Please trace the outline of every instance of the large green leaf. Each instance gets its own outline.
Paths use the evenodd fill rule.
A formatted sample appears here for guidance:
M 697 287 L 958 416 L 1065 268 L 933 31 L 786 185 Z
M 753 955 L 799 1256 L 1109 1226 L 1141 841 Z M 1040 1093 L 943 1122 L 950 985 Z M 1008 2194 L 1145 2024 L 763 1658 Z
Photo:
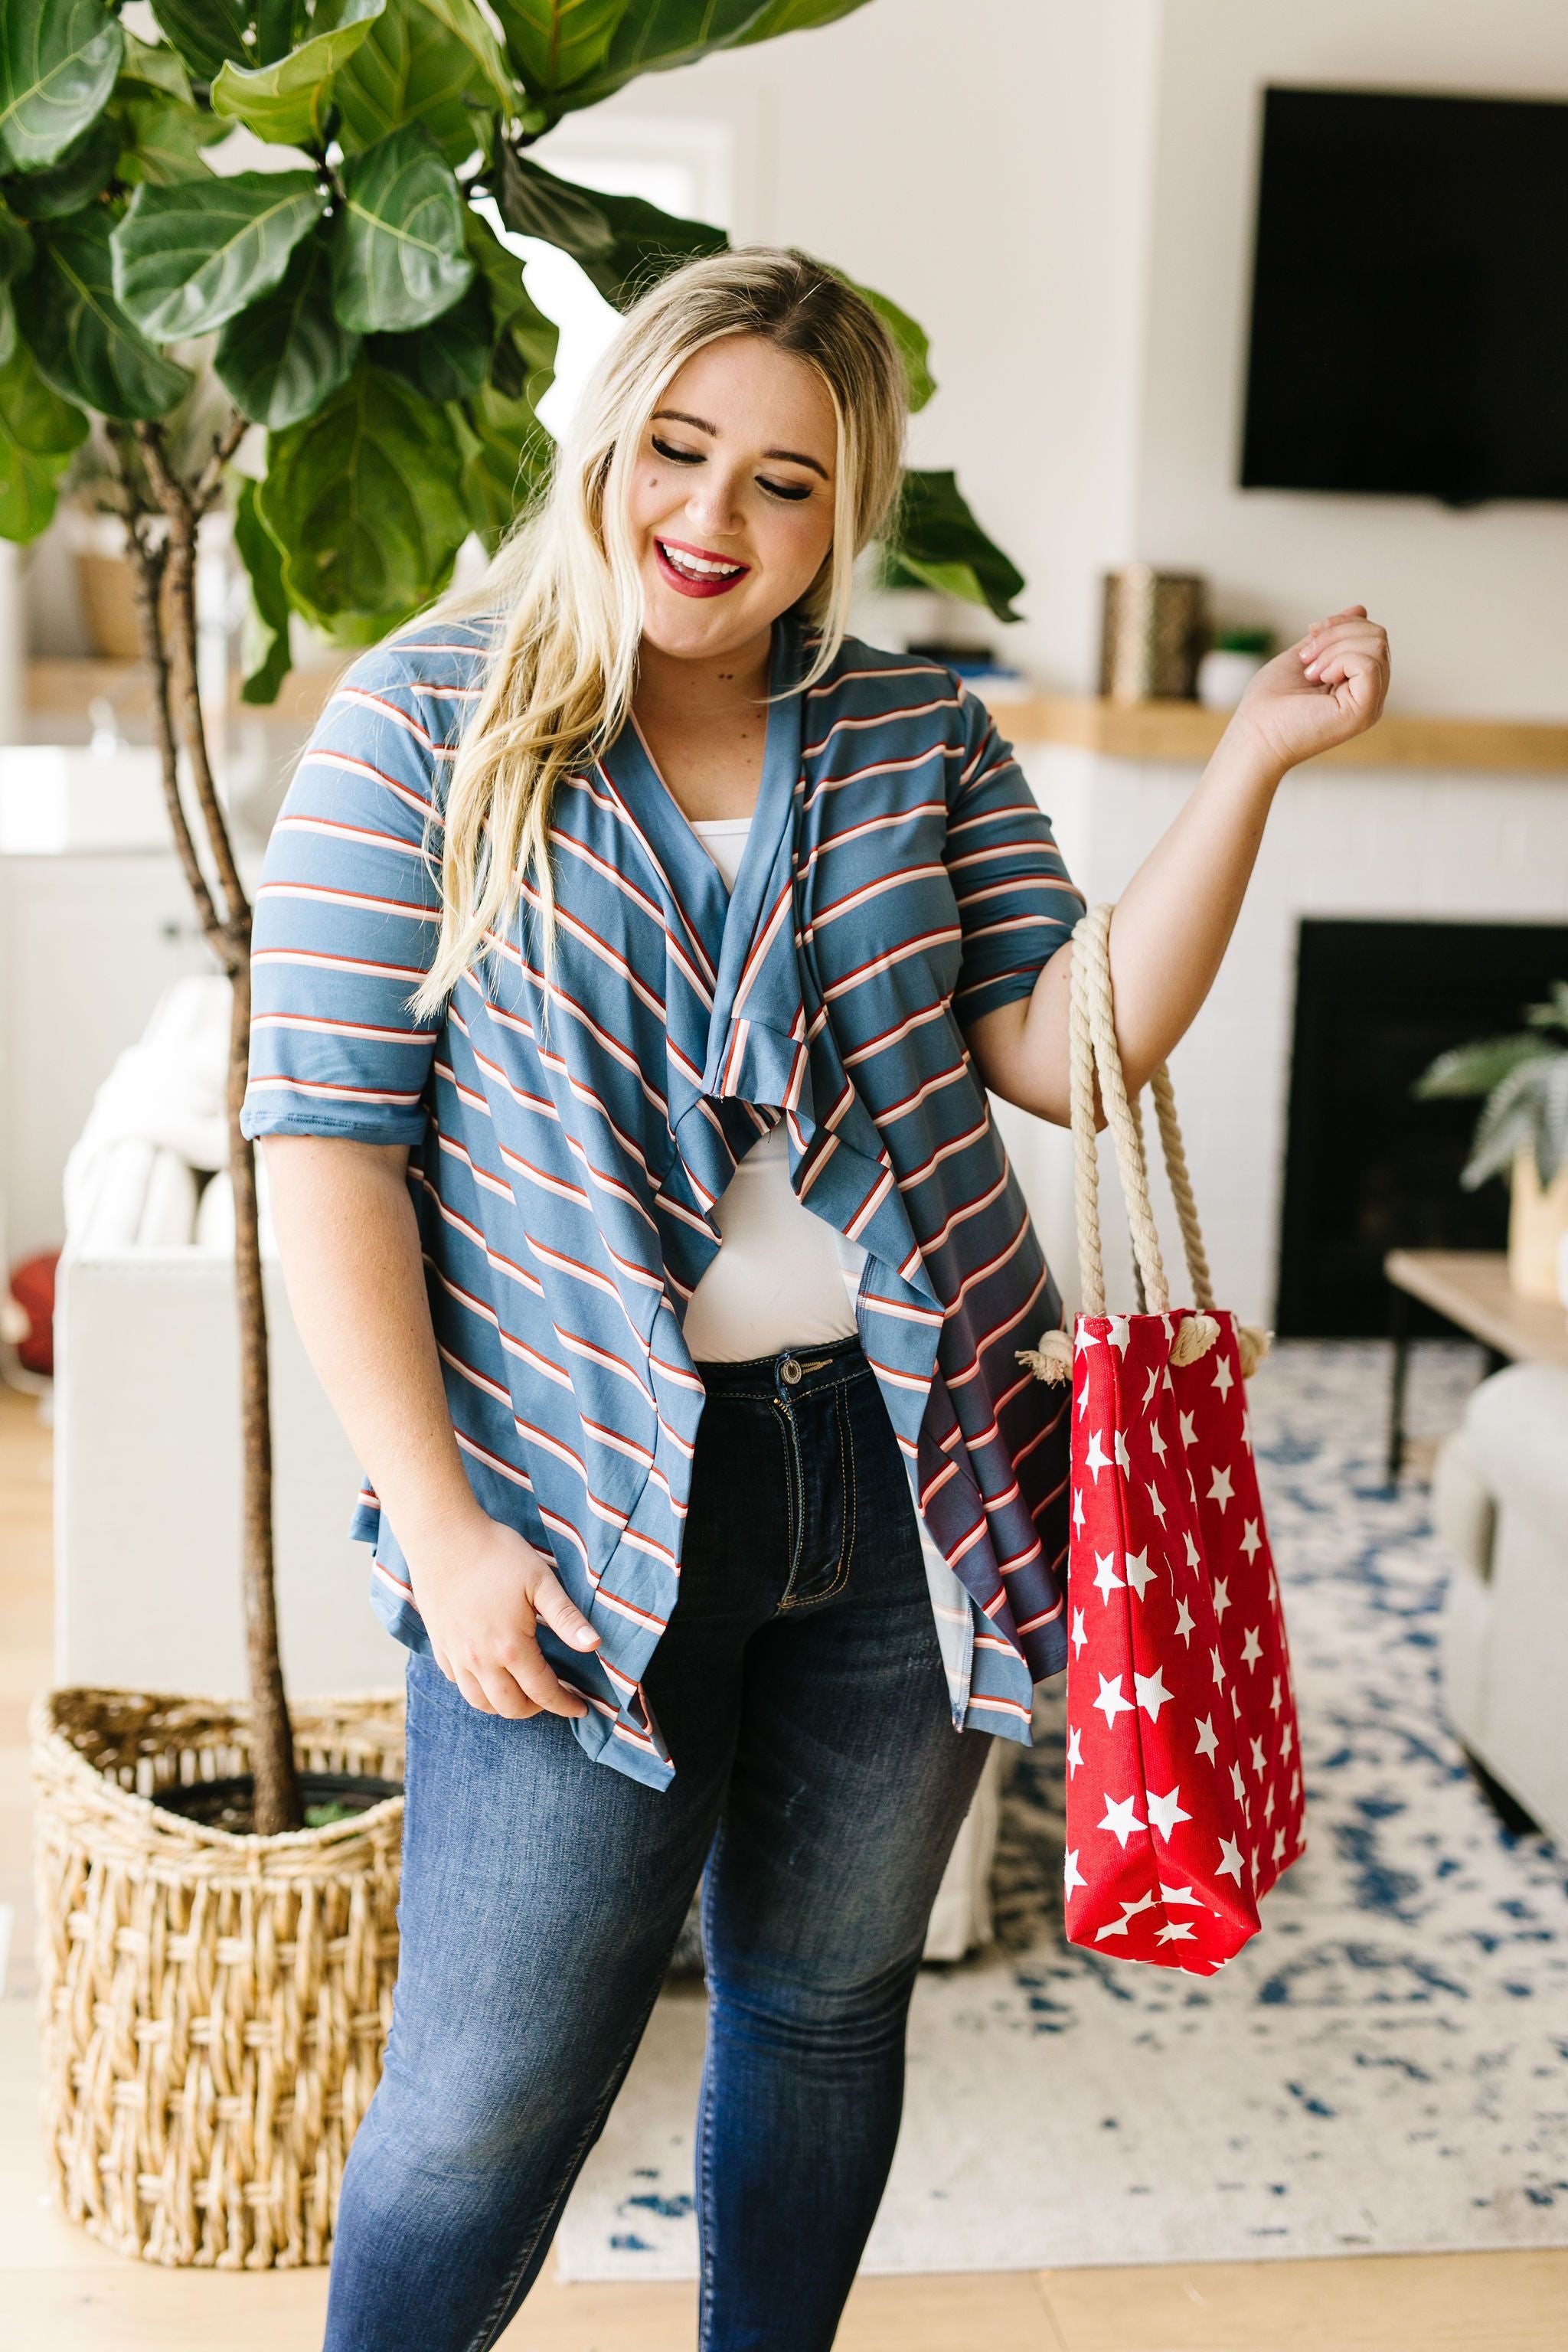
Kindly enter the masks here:
M 0 168 L 26 172 L 53 164 L 102 111 L 110 98 L 122 59 L 123 37 L 118 20 L 100 0 L 0 0 Z
M 727 46 L 741 47 L 773 38 L 791 31 L 816 28 L 845 16 L 867 4 L 867 0 L 771 0 L 758 17 Z
M 456 302 L 473 278 L 473 266 L 464 246 L 465 202 L 455 177 L 425 131 L 413 124 L 394 132 L 350 162 L 343 173 L 344 203 L 334 237 L 333 299 L 341 322 L 356 332 L 392 332 L 424 327 Z
M 309 420 L 271 440 L 267 479 L 258 493 L 258 512 L 280 550 L 289 600 L 295 607 L 330 625 L 347 616 L 412 612 L 442 584 L 470 524 L 461 492 L 458 446 L 447 416 L 381 371 L 362 365 L 345 385 Z
M 117 94 L 111 111 L 125 142 L 116 168 L 119 178 L 128 187 L 146 184 L 163 186 L 195 177 L 205 169 L 203 149 L 229 135 L 230 126 L 194 105 L 151 92 L 144 95 Z
M 60 398 L 44 381 L 26 347 L 16 344 L 0 368 L 0 538 L 15 541 L 30 541 L 45 529 L 54 513 L 58 478 L 89 430 L 89 421 L 80 409 Z
M 214 357 L 215 371 L 242 415 L 277 433 L 306 419 L 347 380 L 360 353 L 360 338 L 342 330 L 331 303 L 331 258 L 321 238 L 311 237 L 295 251 L 284 279 L 274 292 L 249 306 L 222 330 Z
M 152 13 L 164 35 L 194 75 L 210 83 L 226 62 L 245 64 L 248 56 L 245 39 L 249 13 L 244 0 L 151 0 Z
M 331 96 L 341 113 L 340 138 L 350 152 L 364 149 L 408 123 L 421 123 L 452 164 L 462 163 L 484 140 L 466 95 L 482 88 L 473 51 L 453 35 L 421 0 L 389 0 L 383 14 L 333 83 Z
M 905 470 L 900 514 L 889 544 L 892 583 L 897 584 L 900 564 L 921 584 L 988 607 L 998 619 L 1010 622 L 1023 617 L 1012 606 L 1011 598 L 1026 585 L 1023 575 L 980 529 L 957 486 L 952 471 Z
M 477 276 L 466 293 L 426 331 L 374 336 L 364 344 L 364 360 L 393 373 L 425 398 L 438 403 L 459 400 L 478 391 L 488 381 L 496 333 L 487 291 Z
M 553 379 L 560 335 L 555 322 L 535 306 L 525 287 L 522 261 L 501 243 L 480 213 L 469 207 L 465 223 L 465 243 L 488 295 L 495 335 L 491 356 L 491 376 L 498 391 L 509 398 L 525 396 L 536 407 Z
M 352 57 L 386 5 L 386 0 L 321 0 L 311 18 L 312 35 L 278 61 L 250 68 L 226 61 L 212 85 L 212 105 L 216 113 L 242 122 L 263 140 L 295 146 L 319 136 L 331 80 Z
M 570 88 L 554 93 L 549 101 L 552 112 L 577 109 L 597 102 L 643 73 L 672 69 L 738 41 L 766 11 L 770 0 L 635 0 L 620 13 L 598 64 Z M 510 39 L 510 9 L 515 0 L 498 0 L 498 14 Z
M 97 207 L 66 221 L 40 228 L 36 235 L 37 258 L 18 299 L 18 322 L 45 378 L 64 396 L 118 421 L 162 417 L 191 387 L 190 373 L 165 358 L 134 326 L 113 296 L 109 217 Z
M 506 37 L 510 55 L 531 92 L 551 98 L 602 67 L 613 33 L 627 8 L 627 0 L 496 0 L 496 12 Z
M 293 250 L 324 213 L 328 199 L 310 172 L 279 172 L 214 176 L 138 188 L 110 239 L 115 296 L 134 324 L 154 341 L 167 342 L 213 332 L 281 280 Z
M 6 179 L 5 192 L 14 209 L 26 219 L 62 218 L 77 211 L 100 194 L 116 171 L 123 136 L 111 110 L 97 119 L 50 168 Z
M 257 482 L 247 478 L 243 483 L 235 504 L 233 528 L 235 545 L 247 572 L 250 593 L 241 639 L 241 698 L 247 704 L 271 704 L 290 667 L 289 611 L 283 578 L 280 551 L 266 530 L 257 509 Z
M 491 553 L 500 543 L 522 503 L 547 482 L 554 445 L 526 398 L 508 399 L 491 385 L 464 404 L 464 422 L 470 436 L 462 478 L 472 526 Z
M 12 285 L 29 269 L 34 253 L 33 242 L 26 230 L 4 204 L 0 202 L 0 363 L 9 361 L 16 347 L 17 333 Z
M 179 52 L 166 42 L 147 45 L 128 32 L 124 37 L 124 51 L 120 70 L 120 84 L 135 83 L 147 90 L 190 105 L 193 96 L 189 74 Z
M 503 113 L 510 114 L 516 110 L 519 95 L 507 61 L 489 25 L 474 0 L 424 0 L 425 6 L 469 53 L 482 84 Z
M 727 234 L 710 225 L 676 217 L 638 197 L 609 194 L 560 180 L 503 142 L 499 143 L 489 184 L 505 226 L 516 233 L 541 237 L 566 250 L 615 308 L 625 311 L 649 285 L 694 256 L 725 250 Z

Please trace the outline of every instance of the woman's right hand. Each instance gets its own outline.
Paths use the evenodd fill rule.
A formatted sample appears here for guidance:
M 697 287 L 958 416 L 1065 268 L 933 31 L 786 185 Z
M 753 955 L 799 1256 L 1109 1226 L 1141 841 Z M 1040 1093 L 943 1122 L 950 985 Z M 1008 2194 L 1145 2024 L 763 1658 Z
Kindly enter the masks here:
M 416 1604 L 424 1622 L 437 1664 L 472 1707 L 519 1720 L 542 1710 L 574 1717 L 587 1713 L 586 1701 L 559 1680 L 539 1648 L 535 1628 L 542 1618 L 573 1647 L 589 1653 L 600 1638 L 569 1598 L 546 1558 L 512 1529 L 479 1512 L 414 1547 L 410 1568 Z

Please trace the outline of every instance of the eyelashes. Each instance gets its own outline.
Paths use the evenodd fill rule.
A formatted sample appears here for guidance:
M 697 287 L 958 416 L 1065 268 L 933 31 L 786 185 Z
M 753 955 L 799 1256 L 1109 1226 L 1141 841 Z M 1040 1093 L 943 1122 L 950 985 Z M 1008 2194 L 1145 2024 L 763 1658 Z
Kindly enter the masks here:
M 784 502 L 795 503 L 803 501 L 811 495 L 810 486 L 777 484 L 758 477 L 760 486 L 771 495 Z M 667 460 L 684 465 L 700 464 L 704 461 L 701 453 L 679 450 L 664 442 L 658 435 L 650 435 L 651 445 L 657 454 Z

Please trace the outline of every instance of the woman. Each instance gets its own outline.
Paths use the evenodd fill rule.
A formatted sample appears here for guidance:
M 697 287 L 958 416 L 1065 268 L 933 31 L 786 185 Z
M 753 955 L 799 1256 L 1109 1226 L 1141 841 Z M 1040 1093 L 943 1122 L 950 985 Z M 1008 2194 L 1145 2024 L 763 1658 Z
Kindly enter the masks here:
M 1031 1685 L 1065 1665 L 1066 1430 L 1060 1401 L 1016 1360 L 1061 1307 L 987 1108 L 986 1091 L 1066 1121 L 1068 937 L 1082 906 L 1009 748 L 952 669 L 844 635 L 855 555 L 886 526 L 900 476 L 906 400 L 899 354 L 863 298 L 793 249 L 744 248 L 667 277 L 624 319 L 563 442 L 549 490 L 468 601 L 449 599 L 353 666 L 313 735 L 274 833 L 258 906 L 248 1135 L 264 1137 L 273 1214 L 302 1338 L 369 1476 L 355 1529 L 373 1544 L 375 1605 L 410 1653 L 401 1961 L 385 2073 L 347 2163 L 331 2272 L 328 2352 L 490 2346 L 523 2299 L 637 2044 L 700 1877 L 710 2003 L 696 2158 L 703 2352 L 828 2347 L 885 2182 L 900 2118 L 906 2011 L 934 1894 L 994 1736 L 1027 1740 Z M 1120 1032 L 1131 1080 L 1142 1082 L 1193 1020 L 1230 934 L 1272 793 L 1289 764 L 1372 723 L 1387 683 L 1384 635 L 1357 608 L 1321 625 L 1258 679 L 1199 786 L 1121 899 L 1111 940 Z

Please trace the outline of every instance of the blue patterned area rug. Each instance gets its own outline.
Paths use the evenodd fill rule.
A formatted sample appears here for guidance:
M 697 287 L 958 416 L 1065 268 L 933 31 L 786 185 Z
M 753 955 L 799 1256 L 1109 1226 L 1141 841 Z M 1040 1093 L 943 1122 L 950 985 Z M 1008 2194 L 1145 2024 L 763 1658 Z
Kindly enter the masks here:
M 1568 1870 L 1554 1846 L 1504 1831 L 1474 1784 L 1443 1711 L 1437 1635 L 1448 1570 L 1417 1478 L 1388 1493 L 1380 1457 L 1386 1350 L 1377 1343 L 1297 1343 L 1278 1349 L 1253 1382 L 1252 1412 L 1297 1683 L 1307 1792 L 1308 1850 L 1265 1900 L 1262 1932 L 1213 1979 L 1196 1979 L 1068 1947 L 1062 1937 L 1062 1686 L 1040 1696 L 1034 1749 L 1018 1751 L 1006 1793 L 996 1881 L 998 1942 L 967 1963 L 923 1969 L 911 2014 L 908 2102 L 893 2173 L 864 2266 L 883 2273 L 1568 2245 Z M 560 2231 L 562 2274 L 582 2280 L 692 2277 L 691 2127 L 705 2016 L 700 1986 L 668 1990 Z M 1478 1365 L 1474 1350 L 1439 1346 L 1416 1350 L 1410 1425 L 1435 1433 L 1454 1425 Z

